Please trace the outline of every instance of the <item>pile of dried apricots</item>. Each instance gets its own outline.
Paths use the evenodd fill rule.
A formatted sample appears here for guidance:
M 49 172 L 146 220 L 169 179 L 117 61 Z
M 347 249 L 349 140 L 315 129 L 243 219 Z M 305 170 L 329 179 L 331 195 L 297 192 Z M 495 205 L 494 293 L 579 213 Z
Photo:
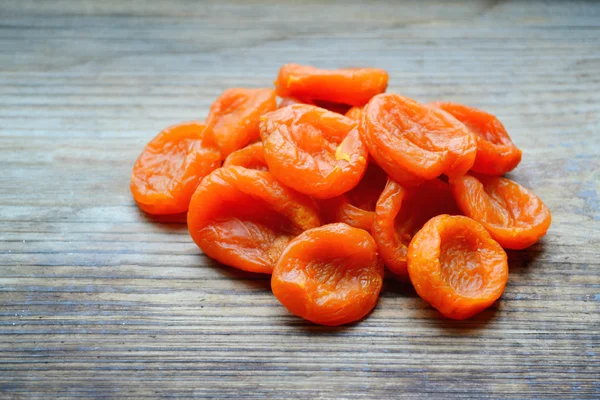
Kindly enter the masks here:
M 166 128 L 148 144 L 134 165 L 131 181 L 132 195 L 141 209 L 150 214 L 187 213 L 188 229 L 194 241 L 207 255 L 230 267 L 270 275 L 273 294 L 290 312 L 318 324 L 338 325 L 360 320 L 373 309 L 381 291 L 385 270 L 397 279 L 411 282 L 419 295 L 448 318 L 465 319 L 485 309 L 502 295 L 509 275 L 505 249 L 523 249 L 541 239 L 551 224 L 551 212 L 534 193 L 502 175 L 518 166 L 522 152 L 514 145 L 501 122 L 492 114 L 468 106 L 447 102 L 424 104 L 398 94 L 386 93 L 388 72 L 374 68 L 355 68 L 328 70 L 288 63 L 281 68 L 273 89 L 228 89 L 212 104 L 206 122 L 190 122 Z M 283 98 L 278 106 L 276 96 Z

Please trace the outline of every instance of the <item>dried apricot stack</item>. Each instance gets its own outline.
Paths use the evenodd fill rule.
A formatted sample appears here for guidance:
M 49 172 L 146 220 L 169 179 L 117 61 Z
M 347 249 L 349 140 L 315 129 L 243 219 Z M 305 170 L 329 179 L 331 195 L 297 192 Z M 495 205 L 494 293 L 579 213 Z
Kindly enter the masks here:
M 186 123 L 165 129 L 148 144 L 134 165 L 130 188 L 139 207 L 150 214 L 186 213 L 191 238 L 206 255 L 230 267 L 256 273 L 271 274 L 271 288 L 276 298 L 293 314 L 317 324 L 333 326 L 358 321 L 375 309 L 385 275 L 413 285 L 419 295 L 447 318 L 464 319 L 479 313 L 500 298 L 508 281 L 507 256 L 504 249 L 523 249 L 539 241 L 549 229 L 552 213 L 534 193 L 502 175 L 515 169 L 523 156 L 497 117 L 474 107 L 448 102 L 422 103 L 399 94 L 387 93 L 388 72 L 375 68 L 349 68 L 329 70 L 289 63 L 280 68 L 274 89 L 233 88 L 225 90 L 211 106 L 205 122 Z

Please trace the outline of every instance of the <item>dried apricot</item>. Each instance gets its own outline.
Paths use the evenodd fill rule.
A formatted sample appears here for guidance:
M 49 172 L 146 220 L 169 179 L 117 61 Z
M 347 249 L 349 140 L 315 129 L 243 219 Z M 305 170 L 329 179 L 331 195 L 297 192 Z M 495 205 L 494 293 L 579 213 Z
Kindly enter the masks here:
M 372 234 L 378 246 L 380 256 L 388 270 L 401 280 L 406 280 L 408 276 L 407 267 L 407 251 L 408 245 L 414 234 L 432 217 L 442 214 L 460 214 L 454 200 L 448 184 L 438 179 L 428 181 L 415 188 L 405 188 L 390 179 L 378 200 L 376 208 Z
M 205 125 L 198 122 L 189 122 L 166 128 L 148 143 L 134 165 L 131 180 L 130 188 L 136 202 L 141 209 L 150 214 L 175 214 L 187 211 L 191 196 L 203 177 L 221 165 L 221 154 L 216 146 L 206 135 Z
M 211 106 L 206 123 L 221 151 L 223 157 L 227 156 L 232 152 L 245 146 L 259 139 L 259 119 L 262 114 L 276 109 L 276 96 L 274 91 L 270 89 L 258 89 L 232 88 L 223 92 Z
M 451 115 L 442 110 L 421 104 L 411 99 L 394 94 L 381 94 L 372 98 L 363 109 L 360 126 L 360 133 L 368 148 L 371 155 L 393 180 L 404 186 L 415 186 L 426 180 L 431 180 L 443 174 L 453 177 L 465 174 L 473 165 L 477 149 L 475 137 L 463 124 Z
M 420 297 L 429 303 L 446 317 L 454 319 L 463 319 L 471 317 L 488 307 L 502 295 L 508 279 L 507 255 L 500 245 L 495 241 L 481 224 L 469 218 L 462 216 L 439 215 L 427 222 L 411 241 L 408 248 L 408 272 L 412 283 Z
M 318 324 L 333 326 L 349 323 L 359 320 L 369 313 L 376 304 L 383 282 L 383 266 L 377 256 L 376 244 L 366 231 L 351 227 L 345 224 L 336 223 L 305 231 L 290 242 L 283 252 L 276 265 L 272 275 L 271 284 L 274 295 L 291 313 Z
M 232 166 L 241 166 L 250 169 L 265 171 L 269 170 L 268 169 L 264 156 L 263 146 L 262 142 L 256 142 L 233 152 L 226 158 L 223 164 L 223 167 Z
M 320 222 L 317 208 L 311 199 L 280 184 L 269 172 L 253 170 L 237 166 L 231 166 L 217 169 L 203 179 L 192 197 L 188 214 L 188 228 L 193 239 L 203 252 L 226 265 L 251 272 L 270 273 L 281 253 L 290 240 L 305 230 L 318 227 Z
M 533 244 L 545 235 L 551 223 L 551 212 L 545 205 L 534 193 L 515 182 L 506 178 L 487 176 L 473 176 L 467 175 L 451 181 L 452 191 L 458 205 L 464 214 L 481 223 L 490 233 L 493 238 L 505 248 L 518 250 L 523 249 Z
M 503 124 L 493 115 L 475 108 L 460 104 L 448 102 L 435 102 L 430 105 L 441 109 L 451 114 L 460 121 L 475 135 L 477 142 L 477 153 L 475 161 L 471 169 L 475 172 L 491 175 L 501 175 L 512 170 L 518 165 L 521 160 L 522 152 L 514 144 L 510 138 Z
M 366 104 L 373 96 L 386 91 L 388 80 L 388 75 L 386 71 L 375 68 L 349 68 L 333 70 L 320 69 L 310 66 L 304 66 L 296 64 L 285 64 L 280 70 L 276 82 L 277 94 L 281 97 L 290 97 L 305 98 L 359 106 Z
M 360 180 L 366 168 L 368 152 L 359 135 L 356 122 L 338 114 L 311 105 L 297 104 L 274 111 L 263 116 L 260 126 L 260 133 L 263 140 L 265 159 L 271 173 L 284 184 L 302 193 L 319 198 L 331 198 L 346 192 L 355 186 Z

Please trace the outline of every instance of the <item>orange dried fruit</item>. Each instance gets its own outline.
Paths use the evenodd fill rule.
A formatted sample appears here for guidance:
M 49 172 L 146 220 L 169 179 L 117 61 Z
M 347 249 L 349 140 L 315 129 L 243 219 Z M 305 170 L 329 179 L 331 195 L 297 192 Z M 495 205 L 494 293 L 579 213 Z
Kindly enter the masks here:
M 224 91 L 211 106 L 206 122 L 207 127 L 213 136 L 221 151 L 223 157 L 227 157 L 231 153 L 259 139 L 259 120 L 261 115 L 276 109 L 276 95 L 272 89 L 258 89 L 232 88 Z
M 221 165 L 221 155 L 219 150 L 206 134 L 205 125 L 199 122 L 188 122 L 166 128 L 148 143 L 134 165 L 131 177 L 130 189 L 137 204 L 144 211 L 150 214 L 175 214 L 187 211 L 191 196 L 203 177 Z
M 300 192 L 320 199 L 334 197 L 346 192 L 355 186 L 360 180 L 366 168 L 368 152 L 359 135 L 356 122 L 338 114 L 311 105 L 297 104 L 274 111 L 263 116 L 260 127 L 260 131 L 263 142 L 265 159 L 271 173 L 284 184 Z
M 318 210 L 311 199 L 280 184 L 269 172 L 253 170 L 237 166 L 232 166 L 217 169 L 203 179 L 192 197 L 188 214 L 188 228 L 193 239 L 205 254 L 227 265 L 243 270 L 270 274 L 281 253 L 290 240 L 305 230 L 320 226 Z
M 420 297 L 429 303 L 446 317 L 454 319 L 466 319 L 491 306 L 502 294 L 508 279 L 507 255 L 500 245 L 495 241 L 481 224 L 467 217 L 461 216 L 439 215 L 427 222 L 411 241 L 408 248 L 408 272 L 412 283 Z
M 471 169 L 475 172 L 490 175 L 502 175 L 512 170 L 518 165 L 521 160 L 522 152 L 514 144 L 508 134 L 503 124 L 493 115 L 481 110 L 461 104 L 448 102 L 435 102 L 430 105 L 441 109 L 451 114 L 460 121 L 475 135 L 477 142 L 477 153 L 475 161 Z
M 369 233 L 361 229 L 353 228 L 345 224 L 336 223 L 305 231 L 289 243 L 276 264 L 271 280 L 271 284 L 274 295 L 291 313 L 318 324 L 333 326 L 345 324 L 360 320 L 371 311 L 376 304 L 383 282 L 383 266 L 377 256 L 376 246 Z
M 364 105 L 375 95 L 386 91 L 388 80 L 388 75 L 386 71 L 375 68 L 349 68 L 333 70 L 329 70 L 295 64 L 287 64 L 281 67 L 276 83 L 277 93 L 280 97 L 293 97 L 305 99 L 319 100 L 356 106 Z
M 532 245 L 545 235 L 551 223 L 551 213 L 544 203 L 531 191 L 511 180 L 506 178 L 482 175 L 478 176 L 467 175 L 451 181 L 452 192 L 459 207 L 465 215 L 481 223 L 490 233 L 493 238 L 505 248 L 518 250 L 523 249 Z
M 433 179 L 443 174 L 452 177 L 461 176 L 471 168 L 475 160 L 477 147 L 474 135 L 459 121 L 451 115 L 442 110 L 424 105 L 405 97 L 394 94 L 381 94 L 372 98 L 363 110 L 360 126 L 360 132 L 373 158 L 393 180 L 404 186 L 415 186 L 427 180 Z

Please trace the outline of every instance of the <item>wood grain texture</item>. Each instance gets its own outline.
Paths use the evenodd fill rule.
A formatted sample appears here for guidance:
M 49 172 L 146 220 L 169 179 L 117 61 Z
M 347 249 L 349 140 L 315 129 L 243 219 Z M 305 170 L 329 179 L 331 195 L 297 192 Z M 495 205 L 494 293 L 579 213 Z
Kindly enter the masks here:
M 600 2 L 422 2 L 348 1 L 331 3 L 268 1 L 47 1 L 0 1 L 0 398 L 332 398 L 600 398 L 600 196 Z M 386 68 L 391 74 L 390 90 L 424 101 L 456 100 L 496 113 L 524 153 L 523 162 L 510 176 L 536 192 L 553 211 L 553 224 L 546 238 L 526 251 L 510 252 L 510 282 L 500 302 L 477 317 L 460 323 L 444 320 L 408 287 L 388 281 L 376 310 L 361 323 L 337 329 L 314 326 L 288 314 L 271 294 L 268 279 L 219 266 L 201 254 L 181 222 L 149 220 L 135 207 L 128 189 L 131 166 L 145 143 L 166 125 L 204 117 L 215 96 L 231 86 L 268 87 L 285 61 L 329 67 L 361 65 Z

